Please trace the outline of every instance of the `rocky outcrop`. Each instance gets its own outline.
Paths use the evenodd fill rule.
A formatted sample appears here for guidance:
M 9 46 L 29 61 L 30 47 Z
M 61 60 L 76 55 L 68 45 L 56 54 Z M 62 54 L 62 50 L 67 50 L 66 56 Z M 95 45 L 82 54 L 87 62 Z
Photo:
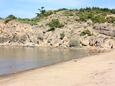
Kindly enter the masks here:
M 110 24 L 104 23 L 106 24 L 95 24 L 93 28 L 94 29 L 100 33 L 101 34 L 108 35 L 106 36 L 111 36 L 115 37 L 115 26 L 114 26 Z
M 0 45 L 2 45 L 7 46 L 5 45 L 14 46 L 34 46 L 51 47 L 66 47 L 64 48 L 71 47 L 90 47 L 107 48 L 114 48 L 115 40 L 114 41 L 115 33 L 115 26 L 112 24 L 107 23 L 99 24 L 92 24 L 94 23 L 90 20 L 87 20 L 87 22 L 81 22 L 77 21 L 80 19 L 76 16 L 65 16 L 62 11 L 62 13 L 53 14 L 44 19 L 41 20 L 37 25 L 33 25 L 17 22 L 15 20 L 11 21 L 6 24 L 3 23 L 3 21 L 0 21 Z M 49 31 L 47 30 L 51 28 L 47 25 L 52 19 L 59 19 L 59 21 L 65 26 L 60 28 L 55 28 L 55 30 L 51 31 Z
M 89 41 L 89 45 L 92 46 L 98 47 L 101 48 L 106 48 L 104 47 L 109 48 L 113 48 L 114 44 L 114 41 L 113 43 L 112 39 L 102 36 L 99 36 L 95 37 L 91 37 Z

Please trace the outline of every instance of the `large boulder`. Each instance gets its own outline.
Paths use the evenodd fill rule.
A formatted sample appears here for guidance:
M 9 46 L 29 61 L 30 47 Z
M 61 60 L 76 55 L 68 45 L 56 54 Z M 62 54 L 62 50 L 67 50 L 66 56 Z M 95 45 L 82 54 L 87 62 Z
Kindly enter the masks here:
M 93 28 L 95 30 L 102 34 L 109 36 L 115 36 L 115 27 L 111 26 L 113 25 L 107 24 L 103 23 L 105 24 L 95 24 Z
M 69 47 L 80 47 L 80 43 L 79 39 L 75 38 L 77 39 L 73 38 L 71 39 L 70 39 L 69 43 Z
M 101 48 L 114 48 L 114 44 L 115 44 L 113 40 L 107 37 L 102 36 L 99 36 L 95 37 L 91 37 L 89 40 L 89 46 L 93 46 Z

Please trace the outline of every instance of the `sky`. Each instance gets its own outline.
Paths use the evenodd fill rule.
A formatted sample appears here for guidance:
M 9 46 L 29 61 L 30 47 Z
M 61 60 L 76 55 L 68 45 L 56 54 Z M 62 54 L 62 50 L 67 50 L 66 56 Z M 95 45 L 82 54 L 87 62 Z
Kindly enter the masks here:
M 42 7 L 42 6 L 46 7 L 44 8 L 48 10 L 54 9 L 65 8 L 76 8 L 80 9 L 78 8 L 92 7 L 96 7 L 111 8 L 115 8 L 115 0 L 0 0 L 0 17 L 5 17 L 11 14 L 12 14 L 18 17 L 29 18 L 35 17 L 36 16 L 35 12 L 36 13 L 38 12 L 38 8 Z

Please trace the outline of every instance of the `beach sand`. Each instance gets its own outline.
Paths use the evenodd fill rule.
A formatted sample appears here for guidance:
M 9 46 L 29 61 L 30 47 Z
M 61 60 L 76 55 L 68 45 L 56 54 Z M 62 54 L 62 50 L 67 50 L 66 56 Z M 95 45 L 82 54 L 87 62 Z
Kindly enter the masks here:
M 61 63 L 46 67 L 33 70 L 32 70 L 25 72 L 17 74 L 7 77 L 1 77 L 0 80 L 0 86 L 115 86 L 115 50 L 112 51 L 108 53 L 103 53 L 99 55 L 91 56 L 81 59 L 72 60 L 70 61 Z

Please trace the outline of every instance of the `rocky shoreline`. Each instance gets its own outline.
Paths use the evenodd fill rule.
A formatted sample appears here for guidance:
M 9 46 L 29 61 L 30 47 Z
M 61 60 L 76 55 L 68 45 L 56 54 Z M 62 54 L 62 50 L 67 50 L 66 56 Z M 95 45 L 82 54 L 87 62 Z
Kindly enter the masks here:
M 85 22 L 78 21 L 80 17 L 76 16 L 66 16 L 62 13 L 66 11 L 60 11 L 62 12 L 58 12 L 47 17 L 42 19 L 43 20 L 39 21 L 37 25 L 29 25 L 31 24 L 17 22 L 16 20 L 12 20 L 10 21 L 6 24 L 5 25 L 4 20 L 0 20 L 0 46 L 28 46 L 47 47 L 58 47 L 69 48 L 73 47 L 80 48 L 89 47 L 93 47 L 109 49 L 114 48 L 115 44 L 115 25 L 111 23 L 94 23 L 90 20 L 88 20 Z M 60 26 L 60 27 L 51 28 L 48 26 L 54 19 L 57 21 Z

